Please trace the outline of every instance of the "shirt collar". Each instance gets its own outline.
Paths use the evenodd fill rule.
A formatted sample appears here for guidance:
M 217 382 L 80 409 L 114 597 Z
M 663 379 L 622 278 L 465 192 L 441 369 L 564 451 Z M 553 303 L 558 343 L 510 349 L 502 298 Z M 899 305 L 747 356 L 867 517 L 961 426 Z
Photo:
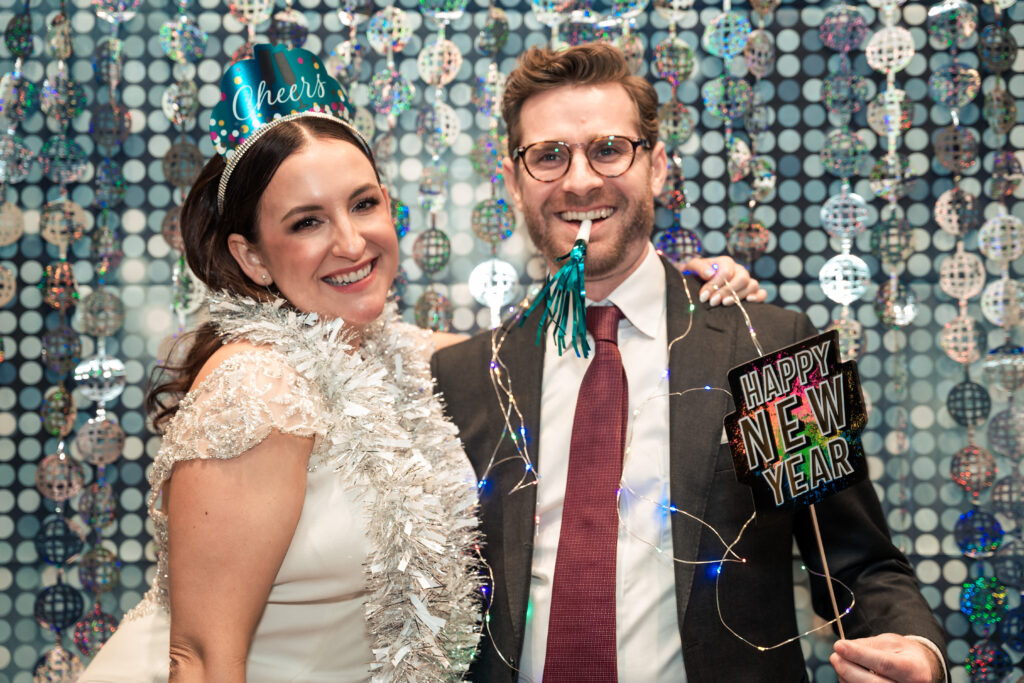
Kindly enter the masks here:
M 665 316 L 666 306 L 665 298 L 666 288 L 664 268 L 652 244 L 648 244 L 647 252 L 639 267 L 608 296 L 605 300 L 597 302 L 587 302 L 602 305 L 612 304 L 618 307 L 625 317 L 636 329 L 648 337 L 656 338 L 660 321 Z

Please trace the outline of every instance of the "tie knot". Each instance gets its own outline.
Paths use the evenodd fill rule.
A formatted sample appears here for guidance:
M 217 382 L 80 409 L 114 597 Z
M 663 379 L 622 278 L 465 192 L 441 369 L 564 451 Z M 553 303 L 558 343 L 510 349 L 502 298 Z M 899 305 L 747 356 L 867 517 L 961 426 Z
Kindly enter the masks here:
M 615 306 L 590 306 L 586 308 L 587 328 L 591 333 L 596 341 L 607 341 L 617 345 L 617 338 L 618 324 L 623 316 L 620 310 Z

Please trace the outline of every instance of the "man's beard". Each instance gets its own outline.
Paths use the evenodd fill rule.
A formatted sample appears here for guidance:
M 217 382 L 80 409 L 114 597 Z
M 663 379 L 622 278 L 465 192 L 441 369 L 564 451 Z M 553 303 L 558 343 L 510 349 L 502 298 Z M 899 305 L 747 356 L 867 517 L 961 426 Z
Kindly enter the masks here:
M 635 242 L 649 240 L 653 231 L 654 221 L 653 197 L 647 197 L 635 202 L 631 202 L 623 212 L 619 211 L 610 218 L 618 221 L 621 227 L 613 234 L 604 235 L 601 243 L 589 246 L 585 260 L 585 278 L 599 278 L 612 274 L 620 265 L 629 245 Z M 556 263 L 556 259 L 565 255 L 571 250 L 572 243 L 558 242 L 554 230 L 549 230 L 539 212 L 528 212 L 523 215 L 532 242 L 550 263 Z

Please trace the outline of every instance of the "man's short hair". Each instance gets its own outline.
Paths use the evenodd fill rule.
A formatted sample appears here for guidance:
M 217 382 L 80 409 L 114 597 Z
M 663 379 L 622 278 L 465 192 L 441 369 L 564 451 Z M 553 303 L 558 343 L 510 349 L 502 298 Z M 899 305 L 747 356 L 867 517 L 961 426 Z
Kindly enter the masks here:
M 612 83 L 621 84 L 635 104 L 638 114 L 639 134 L 653 146 L 657 142 L 658 128 L 658 98 L 653 86 L 646 80 L 631 73 L 624 57 L 618 49 L 606 43 L 594 42 L 571 47 L 563 51 L 554 51 L 546 48 L 532 47 L 524 53 L 506 81 L 502 103 L 502 114 L 507 124 L 509 153 L 521 145 L 520 111 L 525 101 L 534 95 L 564 86 Z

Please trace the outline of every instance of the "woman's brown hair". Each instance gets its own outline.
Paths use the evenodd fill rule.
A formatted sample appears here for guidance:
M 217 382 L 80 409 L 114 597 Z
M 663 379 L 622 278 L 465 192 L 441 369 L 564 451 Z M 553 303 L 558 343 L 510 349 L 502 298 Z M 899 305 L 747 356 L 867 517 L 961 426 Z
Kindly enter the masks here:
M 192 273 L 210 289 L 259 300 L 271 300 L 276 294 L 248 279 L 229 251 L 227 241 L 230 234 L 239 234 L 252 244 L 259 244 L 258 223 L 261 197 L 279 167 L 285 159 L 318 139 L 333 139 L 349 142 L 366 154 L 364 147 L 348 127 L 329 119 L 308 116 L 277 124 L 256 141 L 245 153 L 232 172 L 225 197 L 223 214 L 218 212 L 217 191 L 226 162 L 218 155 L 211 159 L 200 172 L 184 202 L 181 214 L 181 233 L 185 257 Z M 153 370 L 145 404 L 155 429 L 160 432 L 177 410 L 179 401 L 191 387 L 204 364 L 222 344 L 222 339 L 214 324 L 207 322 L 178 339 L 165 361 Z M 367 154 L 375 170 L 374 160 Z M 181 355 L 179 348 L 188 348 Z M 174 359 L 183 354 L 180 362 Z

